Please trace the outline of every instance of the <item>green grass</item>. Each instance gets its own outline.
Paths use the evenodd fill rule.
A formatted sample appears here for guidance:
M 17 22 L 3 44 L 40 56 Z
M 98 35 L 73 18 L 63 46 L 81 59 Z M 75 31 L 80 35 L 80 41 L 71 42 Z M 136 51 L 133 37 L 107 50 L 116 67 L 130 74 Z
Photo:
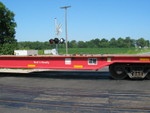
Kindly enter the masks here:
M 126 53 L 129 54 L 137 54 L 150 52 L 150 48 L 146 49 L 138 49 L 130 50 Z
M 44 50 L 38 50 L 38 54 L 40 55 L 44 55 Z
M 143 49 L 129 48 L 69 48 L 68 51 L 69 49 L 69 54 L 135 54 L 147 52 L 150 52 L 150 49 Z M 59 54 L 65 54 L 65 48 L 59 48 Z M 44 54 L 44 50 L 39 50 L 39 55 L 43 55 Z
M 123 54 L 125 54 L 128 50 L 129 49 L 123 48 L 119 49 L 121 48 L 70 48 L 69 51 L 70 54 L 120 54 L 118 53 Z M 59 49 L 59 53 L 65 53 L 65 49 Z

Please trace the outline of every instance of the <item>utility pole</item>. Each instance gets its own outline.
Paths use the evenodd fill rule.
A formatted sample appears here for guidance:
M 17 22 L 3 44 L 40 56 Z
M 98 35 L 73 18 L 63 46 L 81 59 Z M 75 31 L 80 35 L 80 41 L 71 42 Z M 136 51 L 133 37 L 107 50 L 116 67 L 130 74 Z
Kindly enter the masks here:
M 65 7 L 60 7 L 60 8 L 65 10 L 65 27 L 66 39 L 66 54 L 68 54 L 68 33 L 67 29 L 68 31 L 67 26 L 67 9 L 71 7 L 72 6 L 63 6 Z

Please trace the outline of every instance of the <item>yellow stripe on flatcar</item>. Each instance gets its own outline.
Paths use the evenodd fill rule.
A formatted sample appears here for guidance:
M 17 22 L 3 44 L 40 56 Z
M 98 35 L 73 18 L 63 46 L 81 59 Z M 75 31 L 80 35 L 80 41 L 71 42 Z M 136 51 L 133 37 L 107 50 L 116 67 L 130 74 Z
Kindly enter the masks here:
M 36 67 L 36 65 L 28 65 L 28 67 Z
M 83 68 L 83 65 L 74 65 L 74 68 Z
M 143 61 L 150 61 L 150 58 L 141 58 L 138 60 Z

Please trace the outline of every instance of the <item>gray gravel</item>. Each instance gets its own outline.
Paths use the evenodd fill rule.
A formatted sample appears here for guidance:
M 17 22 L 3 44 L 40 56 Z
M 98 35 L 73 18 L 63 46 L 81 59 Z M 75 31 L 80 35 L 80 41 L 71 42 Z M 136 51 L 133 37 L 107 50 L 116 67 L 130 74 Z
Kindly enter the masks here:
M 149 80 L 114 80 L 110 78 L 107 68 L 105 68 L 97 72 L 70 72 L 66 71 L 66 72 L 60 70 L 59 72 L 53 71 L 46 71 L 50 73 L 46 73 L 40 72 L 32 74 L 33 73 L 25 74 L 18 74 L 2 73 L 0 79 L 0 113 L 112 113 L 142 113 L 146 113 L 150 112 L 150 93 Z

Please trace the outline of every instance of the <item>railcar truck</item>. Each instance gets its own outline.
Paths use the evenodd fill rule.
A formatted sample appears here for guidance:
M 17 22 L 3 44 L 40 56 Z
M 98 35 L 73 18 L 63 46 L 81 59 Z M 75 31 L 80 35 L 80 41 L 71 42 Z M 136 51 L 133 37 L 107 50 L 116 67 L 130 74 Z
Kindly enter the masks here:
M 109 66 L 109 70 L 111 74 L 112 78 L 117 79 L 123 79 L 127 77 L 128 76 L 132 79 L 139 78 L 137 79 L 141 78 L 142 79 L 146 77 L 146 78 L 150 79 L 150 55 L 89 55 L 87 54 L 83 55 L 79 55 L 75 54 L 77 55 L 47 55 L 41 56 L 43 55 L 33 56 L 0 56 L 0 68 L 14 68 L 33 69 L 59 69 L 70 70 L 68 69 L 75 70 L 98 70 L 106 66 Z

